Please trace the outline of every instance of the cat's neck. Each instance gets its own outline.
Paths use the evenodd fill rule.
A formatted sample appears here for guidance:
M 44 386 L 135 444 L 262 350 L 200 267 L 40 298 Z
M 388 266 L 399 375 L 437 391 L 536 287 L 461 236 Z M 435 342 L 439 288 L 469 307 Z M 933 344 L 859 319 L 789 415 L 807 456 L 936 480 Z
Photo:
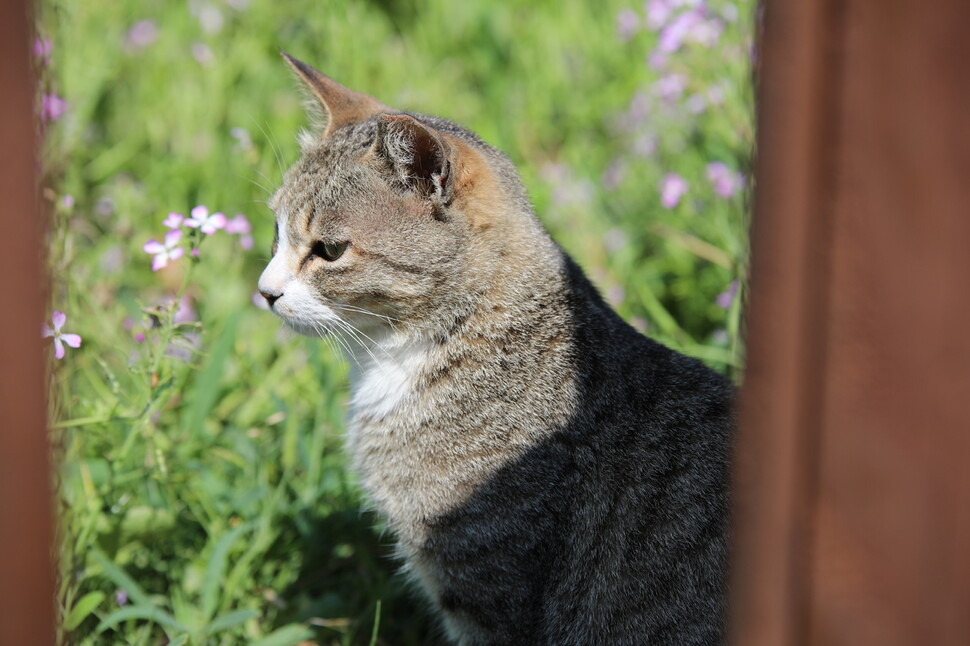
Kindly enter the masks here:
M 351 393 L 351 407 L 355 414 L 361 414 L 374 419 L 382 419 L 391 414 L 413 394 L 417 378 L 425 368 L 435 344 L 431 342 L 425 334 L 395 330 L 391 328 L 378 329 L 360 331 L 355 339 L 345 338 L 344 353 L 350 365 Z

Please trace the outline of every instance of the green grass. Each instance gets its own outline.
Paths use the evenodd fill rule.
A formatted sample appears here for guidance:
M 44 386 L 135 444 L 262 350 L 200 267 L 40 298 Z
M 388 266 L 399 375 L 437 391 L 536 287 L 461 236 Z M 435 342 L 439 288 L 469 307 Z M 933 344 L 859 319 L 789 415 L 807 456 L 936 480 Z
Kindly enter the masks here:
M 747 57 L 751 3 L 737 3 L 741 13 L 712 48 L 691 44 L 671 56 L 670 67 L 688 79 L 684 96 L 668 104 L 654 99 L 639 116 L 629 114 L 637 93 L 650 97 L 659 74 L 645 62 L 658 37 L 645 27 L 625 43 L 616 36 L 616 17 L 624 2 L 388 0 L 332 2 L 251 0 L 238 10 L 224 2 L 59 1 L 40 4 L 39 32 L 53 41 L 53 58 L 44 73 L 44 90 L 66 97 L 69 111 L 43 132 L 43 184 L 54 216 L 49 238 L 51 308 L 67 313 L 66 331 L 83 335 L 83 346 L 50 365 L 52 437 L 59 460 L 61 640 L 81 644 L 433 644 L 433 621 L 396 571 L 392 538 L 361 502 L 353 476 L 345 470 L 341 439 L 347 388 L 345 363 L 323 342 L 280 336 L 278 321 L 249 300 L 272 241 L 272 215 L 262 202 L 298 154 L 295 135 L 306 123 L 300 90 L 277 52 L 281 48 L 392 106 L 441 115 L 463 123 L 509 154 L 519 167 L 543 221 L 628 320 L 662 341 L 736 378 L 741 366 L 738 300 L 725 311 L 714 298 L 745 272 L 747 210 L 744 195 L 718 198 L 704 175 L 713 160 L 746 173 L 753 139 Z M 160 221 L 171 211 L 185 213 L 197 204 L 251 219 L 257 247 L 244 252 L 235 237 L 221 232 L 204 241 L 197 262 L 186 257 L 155 273 L 141 245 L 165 232 Z M 668 171 L 687 178 L 691 190 L 673 210 L 661 207 L 657 184 Z M 686 98 L 717 86 L 725 100 L 695 115 L 685 108 Z M 140 20 L 153 20 L 157 38 L 142 48 L 131 43 L 127 31 Z M 166 299 L 181 293 L 196 311 L 189 321 L 176 324 Z M 215 9 L 223 19 L 219 31 L 206 32 L 197 15 Z M 709 2 L 719 12 L 732 3 Z

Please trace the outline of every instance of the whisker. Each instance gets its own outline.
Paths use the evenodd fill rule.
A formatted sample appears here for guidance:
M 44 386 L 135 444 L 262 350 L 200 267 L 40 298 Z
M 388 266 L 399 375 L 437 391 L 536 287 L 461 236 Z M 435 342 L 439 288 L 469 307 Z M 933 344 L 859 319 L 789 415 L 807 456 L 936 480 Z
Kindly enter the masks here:
M 364 343 L 358 335 L 356 330 L 347 322 L 338 318 L 333 320 L 334 323 L 338 324 L 340 328 L 348 333 L 351 339 L 357 342 L 367 353 L 375 364 L 379 363 L 377 358 L 368 346 L 368 345 Z
M 354 313 L 368 314 L 375 317 L 386 321 L 394 332 L 399 332 L 398 328 L 395 324 L 395 319 L 388 317 L 386 317 L 363 310 L 339 306 L 332 306 L 339 311 Z M 361 334 L 362 334 L 376 346 L 378 344 L 361 330 L 358 328 L 354 329 Z M 349 324 L 349 320 L 344 322 Z
M 346 361 L 343 355 L 344 353 L 340 351 L 335 342 L 331 333 L 327 330 L 328 333 L 320 336 L 328 346 L 332 350 L 333 354 L 337 357 L 339 361 Z
M 334 332 L 332 336 L 335 341 L 341 345 L 341 346 L 357 365 L 359 370 L 363 370 L 363 368 L 356 356 L 347 342 L 341 335 L 334 330 L 327 329 Z
M 387 351 L 383 348 L 373 339 L 361 330 L 352 325 L 349 321 L 341 321 L 349 332 L 350 332 L 356 336 L 358 335 L 369 341 L 372 346 L 380 349 L 386 353 L 387 355 Z
M 241 176 L 242 178 L 265 191 L 268 195 L 272 195 L 272 191 L 271 191 L 266 187 L 258 182 L 249 177 Z
M 330 305 L 338 309 L 342 309 L 346 311 L 355 312 L 365 314 L 386 320 L 389 322 L 396 322 L 407 325 L 405 321 L 384 315 L 379 314 L 354 306 L 343 304 L 331 303 Z
M 271 184 L 274 184 L 273 180 L 268 177 L 263 173 L 257 169 L 253 169 L 260 177 Z
M 252 119 L 253 123 L 258 127 L 266 140 L 270 145 L 277 163 L 281 179 L 285 172 L 282 161 L 281 154 L 278 150 L 274 140 L 266 131 L 261 124 L 254 119 Z
M 281 181 L 285 171 L 285 165 L 283 161 L 282 149 L 278 145 L 278 143 L 274 143 L 274 148 L 277 152 L 277 161 L 280 172 Z M 267 122 L 266 124 L 269 129 L 272 136 L 271 139 L 272 142 L 279 142 L 272 127 L 271 123 Z
M 344 304 L 332 303 L 327 304 L 335 309 L 358 313 L 367 315 L 382 319 L 392 324 L 392 328 L 396 331 L 400 331 L 392 323 L 399 323 L 406 329 L 433 330 L 433 326 L 414 322 L 404 321 L 404 320 L 376 313 L 354 306 Z

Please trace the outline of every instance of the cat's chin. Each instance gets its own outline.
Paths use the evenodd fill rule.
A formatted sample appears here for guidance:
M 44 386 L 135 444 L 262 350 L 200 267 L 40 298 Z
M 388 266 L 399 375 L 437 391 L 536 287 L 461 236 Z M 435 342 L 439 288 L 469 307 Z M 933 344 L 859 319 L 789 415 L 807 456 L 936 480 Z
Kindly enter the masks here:
M 288 321 L 284 319 L 284 325 L 283 330 L 290 336 L 303 336 L 315 338 L 325 338 L 333 335 L 333 330 L 327 327 L 319 327 L 307 325 L 296 321 Z

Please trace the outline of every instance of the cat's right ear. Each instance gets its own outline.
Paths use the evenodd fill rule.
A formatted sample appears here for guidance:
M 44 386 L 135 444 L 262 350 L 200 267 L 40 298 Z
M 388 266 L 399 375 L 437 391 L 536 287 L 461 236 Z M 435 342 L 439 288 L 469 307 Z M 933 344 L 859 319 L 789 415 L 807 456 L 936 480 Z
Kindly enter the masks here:
M 397 114 L 393 115 L 381 115 L 378 119 L 378 131 L 376 145 L 377 153 L 387 161 L 398 181 L 410 187 L 423 197 L 430 199 L 439 204 L 444 205 L 451 201 L 454 183 L 452 169 L 453 146 L 448 143 L 445 136 L 408 115 Z
M 391 110 L 372 97 L 346 88 L 307 64 L 281 51 L 281 54 L 294 71 L 312 92 L 327 114 L 327 126 L 322 137 L 327 137 L 335 130 L 345 125 L 366 121 L 378 114 Z

